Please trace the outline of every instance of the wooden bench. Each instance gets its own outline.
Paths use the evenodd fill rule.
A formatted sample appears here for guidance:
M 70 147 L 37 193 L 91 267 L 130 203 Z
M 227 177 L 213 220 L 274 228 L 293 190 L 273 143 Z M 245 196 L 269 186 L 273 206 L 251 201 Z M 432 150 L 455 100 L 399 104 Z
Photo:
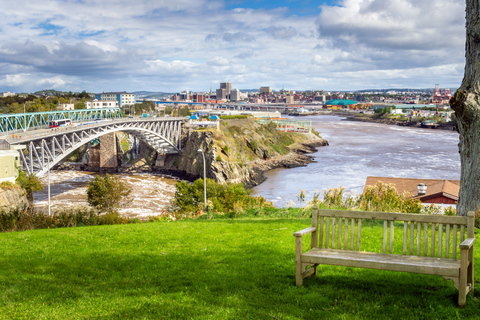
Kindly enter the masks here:
M 355 267 L 438 275 L 453 281 L 454 285 L 459 292 L 458 304 L 461 308 L 466 302 L 466 295 L 474 290 L 474 274 L 473 245 L 475 240 L 474 231 L 474 212 L 469 212 L 467 217 L 455 216 L 411 214 L 334 210 L 320 210 L 314 206 L 312 214 L 312 226 L 294 233 L 296 240 L 296 285 L 301 286 L 305 277 L 317 275 L 317 266 L 321 264 Z M 368 220 L 383 220 L 383 239 L 382 252 L 371 252 L 361 251 L 362 227 L 362 221 Z M 394 230 L 402 227 L 403 221 L 403 251 L 400 253 L 400 244 L 394 245 Z M 303 236 L 311 234 L 310 250 L 303 252 L 302 245 Z

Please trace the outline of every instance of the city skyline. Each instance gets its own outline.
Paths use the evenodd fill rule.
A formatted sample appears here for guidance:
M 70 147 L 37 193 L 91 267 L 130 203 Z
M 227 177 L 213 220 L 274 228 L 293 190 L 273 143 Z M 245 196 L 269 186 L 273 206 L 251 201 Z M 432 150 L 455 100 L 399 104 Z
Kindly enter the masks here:
M 255 0 L 216 0 L 138 1 L 85 0 L 75 1 L 47 0 L 41 3 L 20 0 L 13 3 L 1 0 L 5 13 L 0 25 L 0 91 L 29 92 L 46 89 L 98 92 L 105 91 L 153 91 L 157 92 L 204 91 L 218 88 L 220 82 L 232 82 L 232 88 L 242 89 L 269 86 L 275 90 L 288 89 L 360 90 L 375 88 L 427 88 L 439 83 L 441 87 L 458 87 L 463 77 L 464 65 L 465 20 L 464 3 L 453 0 L 341 0 L 337 1 L 283 0 L 279 1 Z

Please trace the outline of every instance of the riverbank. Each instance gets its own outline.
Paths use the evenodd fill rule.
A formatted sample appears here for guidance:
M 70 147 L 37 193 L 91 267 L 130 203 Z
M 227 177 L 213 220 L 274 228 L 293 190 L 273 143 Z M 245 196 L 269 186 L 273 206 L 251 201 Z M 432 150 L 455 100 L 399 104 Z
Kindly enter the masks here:
M 361 114 L 341 114 L 345 116 L 347 121 L 356 121 L 376 123 L 401 126 L 406 127 L 410 127 L 430 129 L 434 129 L 455 131 L 456 129 L 455 125 L 446 123 L 427 125 L 422 124 L 421 122 L 411 121 L 403 121 L 395 119 L 389 118 L 374 118 L 370 116 Z

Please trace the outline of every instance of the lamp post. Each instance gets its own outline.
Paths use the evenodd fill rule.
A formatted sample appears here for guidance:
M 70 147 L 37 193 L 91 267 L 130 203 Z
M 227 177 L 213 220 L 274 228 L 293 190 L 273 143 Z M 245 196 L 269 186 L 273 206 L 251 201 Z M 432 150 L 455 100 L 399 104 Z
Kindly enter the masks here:
M 22 131 L 26 132 L 26 111 L 25 102 L 24 104 L 24 130 Z
M 48 157 L 47 161 L 48 179 L 48 216 L 51 216 L 51 206 L 50 197 L 51 199 L 50 192 L 50 160 Z
M 203 161 L 203 166 L 204 172 L 203 176 L 204 184 L 204 210 L 208 209 L 207 208 L 206 199 L 206 166 L 205 157 L 204 153 L 202 149 L 198 149 L 197 152 L 201 152 L 202 153 Z

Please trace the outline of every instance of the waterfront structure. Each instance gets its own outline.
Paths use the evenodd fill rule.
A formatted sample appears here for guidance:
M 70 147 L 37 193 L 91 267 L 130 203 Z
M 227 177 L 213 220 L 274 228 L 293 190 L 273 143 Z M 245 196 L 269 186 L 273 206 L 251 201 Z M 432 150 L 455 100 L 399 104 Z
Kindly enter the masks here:
M 101 101 L 118 101 L 118 105 L 120 108 L 126 106 L 130 105 L 134 105 L 136 101 L 136 95 L 132 93 L 128 93 L 126 91 L 122 92 L 108 92 L 106 93 L 104 92 L 100 94 L 95 94 L 95 99 Z

